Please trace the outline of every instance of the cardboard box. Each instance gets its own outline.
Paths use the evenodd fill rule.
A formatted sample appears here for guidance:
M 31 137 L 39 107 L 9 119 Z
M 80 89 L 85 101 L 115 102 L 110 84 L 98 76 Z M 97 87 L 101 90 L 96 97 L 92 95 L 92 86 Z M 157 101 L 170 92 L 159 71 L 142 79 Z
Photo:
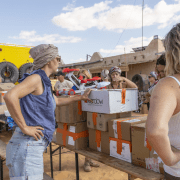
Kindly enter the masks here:
M 109 114 L 125 112 L 134 111 L 138 110 L 138 89 L 111 89 L 107 90 L 94 90 L 90 92 L 89 98 L 92 99 L 93 102 L 87 101 L 82 101 L 82 111 L 94 112 L 101 113 Z M 83 91 L 80 93 L 82 94 L 85 92 Z
M 5 102 L 3 98 L 4 96 L 7 92 L 8 91 L 0 91 L 0 105 L 5 105 Z
M 126 141 L 113 138 L 110 137 L 109 139 L 110 141 L 110 156 L 115 157 L 115 158 L 123 160 L 127 162 L 132 163 L 132 147 L 131 142 Z
M 89 129 L 89 148 L 94 150 L 97 151 L 102 152 L 109 155 L 110 153 L 109 140 L 109 136 L 108 132 L 104 132 L 97 130 L 93 129 Z
M 132 125 L 131 129 L 132 141 L 132 162 L 135 166 L 136 165 L 155 171 L 155 172 L 164 173 L 163 167 L 163 163 L 162 161 L 155 151 L 152 149 L 150 145 L 148 147 L 147 144 L 147 140 L 145 134 L 145 123 L 142 123 L 138 124 Z
M 7 91 L 13 88 L 14 86 L 15 88 L 15 84 L 11 83 L 0 83 L 0 91 Z
M 6 92 L 7 94 L 7 90 L 8 91 L 14 87 L 16 86 L 12 83 L 0 83 L 0 105 L 5 105 L 5 101 L 4 101 L 3 97 L 5 94 Z
M 131 116 L 131 112 L 119 113 L 111 114 L 107 114 L 97 113 L 87 112 L 87 127 L 92 129 L 96 129 L 102 131 L 108 131 L 108 121 L 112 119 L 116 119 L 122 117 L 129 117 Z
M 108 122 L 109 136 L 113 138 L 122 139 L 122 140 L 131 141 L 131 126 L 134 124 L 145 122 L 147 120 L 147 116 L 138 116 L 140 117 L 134 116 L 126 118 L 122 118 L 110 120 Z
M 0 115 L 2 114 L 6 114 L 5 113 L 4 111 L 8 110 L 7 109 L 6 105 L 0 105 Z
M 87 112 L 82 112 L 82 110 L 81 101 L 77 101 L 75 102 L 74 102 L 68 105 L 64 106 L 57 106 L 55 111 L 56 117 L 56 121 L 58 122 L 67 123 L 71 123 L 82 122 L 87 120 Z M 65 97 L 57 97 L 60 98 L 69 98 L 72 96 L 67 96 Z
M 65 146 L 71 148 L 69 149 L 74 149 L 78 150 L 79 149 L 83 149 L 87 148 L 88 144 L 88 136 L 89 136 L 87 127 L 87 123 L 85 122 L 82 122 L 73 124 L 62 123 L 58 123 L 58 126 L 56 134 L 56 138 L 57 144 Z

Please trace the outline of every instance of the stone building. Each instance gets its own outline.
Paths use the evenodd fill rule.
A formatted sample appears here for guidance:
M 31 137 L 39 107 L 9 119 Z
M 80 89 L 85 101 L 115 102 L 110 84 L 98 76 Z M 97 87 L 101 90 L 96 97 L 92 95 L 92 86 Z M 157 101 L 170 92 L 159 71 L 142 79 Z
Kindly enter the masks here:
M 147 74 L 147 75 L 152 71 L 154 71 L 157 58 L 159 57 L 158 53 L 165 51 L 163 44 L 163 41 L 158 38 L 158 36 L 154 36 L 154 39 L 150 42 L 148 46 L 141 47 L 137 48 L 133 48 L 133 53 L 124 54 L 108 57 L 102 57 L 102 55 L 98 52 L 94 53 L 89 61 L 79 62 L 80 63 L 66 64 L 62 65 L 60 69 L 67 68 L 89 69 L 92 74 L 93 78 L 95 76 L 100 76 L 101 71 L 104 69 L 109 69 L 113 66 L 117 66 L 121 68 L 122 72 L 122 75 L 126 77 L 131 80 L 134 75 L 137 74 Z

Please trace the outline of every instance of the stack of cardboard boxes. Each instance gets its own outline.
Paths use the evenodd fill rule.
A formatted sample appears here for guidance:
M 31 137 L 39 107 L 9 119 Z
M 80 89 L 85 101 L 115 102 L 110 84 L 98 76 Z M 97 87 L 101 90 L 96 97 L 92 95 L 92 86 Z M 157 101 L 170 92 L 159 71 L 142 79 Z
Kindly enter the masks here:
M 81 101 L 77 101 L 79 102 L 74 102 L 68 105 L 64 106 L 57 106 L 55 111 L 56 117 L 56 122 L 58 123 L 58 127 L 56 131 L 56 140 L 59 145 L 62 145 L 68 147 L 72 149 L 80 149 L 87 148 L 88 144 L 88 136 L 87 121 L 86 123 L 87 117 L 87 113 L 82 111 Z M 57 98 L 61 98 L 63 101 L 63 98 L 71 98 L 71 96 L 61 96 Z
M 88 137 L 89 139 L 89 148 L 93 150 L 101 152 L 111 156 L 142 167 L 158 172 L 163 173 L 163 164 L 161 160 L 156 153 L 149 144 L 145 135 L 145 123 L 147 116 L 132 115 L 132 111 L 136 111 L 138 108 L 138 89 L 125 89 L 120 90 L 96 90 L 92 91 L 89 97 L 93 102 L 88 101 L 76 102 L 67 106 L 61 107 L 56 108 L 56 119 L 58 122 L 57 137 L 56 135 L 58 144 L 64 145 L 71 148 L 78 149 L 86 148 Z M 87 118 L 87 122 L 85 121 Z
M 89 98 L 93 100 L 93 102 L 82 102 L 82 111 L 88 111 L 87 116 L 87 124 L 89 131 L 89 147 L 94 150 L 102 152 L 114 157 L 124 160 L 131 163 L 131 152 L 132 150 L 130 130 L 132 124 L 141 122 L 147 118 L 145 117 L 133 117 L 131 112 L 138 109 L 138 89 L 123 89 L 121 90 L 107 90 L 99 91 L 101 90 L 92 91 Z

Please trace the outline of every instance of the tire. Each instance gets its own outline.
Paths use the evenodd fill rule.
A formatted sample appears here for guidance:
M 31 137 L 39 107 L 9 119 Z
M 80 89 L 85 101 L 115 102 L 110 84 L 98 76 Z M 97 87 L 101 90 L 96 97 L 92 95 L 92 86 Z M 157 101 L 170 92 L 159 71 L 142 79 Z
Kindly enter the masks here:
M 27 63 L 25 64 L 24 64 L 20 67 L 19 72 L 19 77 L 20 79 L 24 77 L 22 76 L 26 73 L 30 73 L 30 70 L 32 66 L 32 63 Z
M 17 67 L 12 63 L 8 62 L 3 62 L 1 63 L 0 64 L 0 75 L 2 78 L 2 82 L 5 83 L 14 83 L 18 80 L 19 76 L 19 72 Z

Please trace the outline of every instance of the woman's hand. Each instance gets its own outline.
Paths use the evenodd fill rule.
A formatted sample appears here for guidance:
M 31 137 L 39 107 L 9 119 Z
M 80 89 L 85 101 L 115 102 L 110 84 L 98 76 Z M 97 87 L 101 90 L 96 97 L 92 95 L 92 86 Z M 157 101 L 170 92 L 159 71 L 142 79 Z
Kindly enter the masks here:
M 41 139 L 41 135 L 43 137 L 44 136 L 41 130 L 44 130 L 44 128 L 37 126 L 36 127 L 32 126 L 27 126 L 21 131 L 25 134 L 31 136 L 35 138 L 36 141 L 37 139 L 37 141 Z
M 90 97 L 88 97 L 90 93 L 92 90 L 93 89 L 88 89 L 90 88 L 86 89 L 83 95 L 81 95 L 81 99 L 83 100 L 87 100 L 92 102 L 91 98 L 90 100 L 89 98 Z

